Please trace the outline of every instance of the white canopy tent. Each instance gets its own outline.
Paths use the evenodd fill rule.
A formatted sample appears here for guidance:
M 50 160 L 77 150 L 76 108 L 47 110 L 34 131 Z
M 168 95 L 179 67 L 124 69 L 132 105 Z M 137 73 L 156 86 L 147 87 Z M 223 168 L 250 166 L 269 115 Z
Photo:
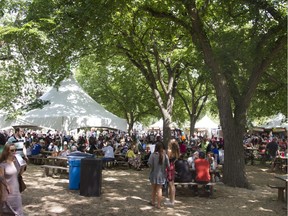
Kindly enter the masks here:
M 19 126 L 30 125 L 51 128 L 61 131 L 68 131 L 79 128 L 92 127 L 115 129 L 125 131 L 127 131 L 127 124 L 126 120 L 118 117 L 105 109 L 88 95 L 80 86 L 72 76 L 67 79 L 62 81 L 59 88 L 52 88 L 42 96 L 39 99 L 50 102 L 41 108 L 32 110 L 17 119 L 13 126 Z
M 260 127 L 267 129 L 276 128 L 286 128 L 287 130 L 288 123 L 285 117 L 286 116 L 281 113 L 280 113 L 276 115 L 267 120 L 264 124 L 259 126 Z
M 149 126 L 148 129 L 163 130 L 163 120 L 161 117 L 161 119 Z M 173 129 L 178 128 L 178 125 L 174 122 L 172 122 L 171 125 Z
M 203 118 L 196 122 L 195 127 L 197 129 L 214 129 L 218 128 L 219 125 L 212 120 L 211 120 L 206 114 Z
M 198 121 L 196 122 L 195 127 L 195 131 L 199 132 L 202 136 L 207 135 L 205 136 L 212 137 L 212 135 L 219 137 L 222 137 L 221 131 L 217 128 L 219 128 L 219 124 L 215 122 L 206 115 Z M 190 125 L 186 127 L 189 128 L 190 128 Z

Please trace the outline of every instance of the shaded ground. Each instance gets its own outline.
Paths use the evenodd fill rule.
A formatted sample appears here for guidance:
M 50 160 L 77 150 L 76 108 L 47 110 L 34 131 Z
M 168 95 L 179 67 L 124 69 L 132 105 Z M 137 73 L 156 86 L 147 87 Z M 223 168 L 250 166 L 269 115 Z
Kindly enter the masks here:
M 68 190 L 69 183 L 68 176 L 61 176 L 61 178 L 43 177 L 43 171 L 41 167 L 36 165 L 29 165 L 27 172 L 24 175 L 24 179 L 27 185 L 27 189 L 22 193 L 24 211 L 26 216 L 43 215 L 73 215 L 77 216 L 108 215 L 134 215 L 138 216 L 143 215 L 168 215 L 219 216 L 243 216 L 247 215 L 256 216 L 271 216 L 276 215 L 281 216 L 288 215 L 285 209 L 286 203 L 277 201 L 277 190 L 267 187 L 268 183 L 276 185 L 280 185 L 284 183 L 274 178 L 275 173 L 267 172 L 267 167 L 258 165 L 246 167 L 249 180 L 253 187 L 253 190 L 228 187 L 222 184 L 216 185 L 213 198 L 197 197 L 191 197 L 191 191 L 187 188 L 177 188 L 177 194 L 175 208 L 169 208 L 165 207 L 160 210 L 148 205 L 150 198 L 150 185 L 148 179 L 149 168 L 142 171 L 138 171 L 126 169 L 121 169 L 103 170 L 102 195 L 99 197 L 88 197 L 80 196 L 78 191 Z

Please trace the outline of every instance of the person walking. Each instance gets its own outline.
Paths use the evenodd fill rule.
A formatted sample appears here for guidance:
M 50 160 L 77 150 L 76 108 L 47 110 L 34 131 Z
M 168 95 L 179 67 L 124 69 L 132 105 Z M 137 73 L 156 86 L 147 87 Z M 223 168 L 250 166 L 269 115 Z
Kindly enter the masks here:
M 151 169 L 149 177 L 150 182 L 152 187 L 151 200 L 150 204 L 154 206 L 155 206 L 156 196 L 157 198 L 157 208 L 159 209 L 161 208 L 162 192 L 162 187 L 166 182 L 167 173 L 166 175 L 166 169 L 170 166 L 168 157 L 164 150 L 164 146 L 162 142 L 158 142 L 155 147 L 155 148 L 154 152 L 150 155 L 148 162 L 148 164 Z
M 18 163 L 15 157 L 16 153 L 16 148 L 15 144 L 11 144 L 7 143 L 4 147 L 3 151 L 0 157 L 0 188 L 1 190 L 0 215 L 12 215 L 23 216 L 22 201 L 21 193 L 19 189 L 18 174 L 22 174 L 23 170 Z
M 176 189 L 174 184 L 175 176 L 175 163 L 178 159 L 180 155 L 180 150 L 178 142 L 174 139 L 173 139 L 169 142 L 168 147 L 167 153 L 169 160 L 169 166 L 167 169 L 168 190 L 169 196 L 169 201 L 168 199 L 165 203 L 164 201 L 164 205 L 170 206 L 174 206 Z
M 271 142 L 268 143 L 266 147 L 266 149 L 269 155 L 269 159 L 271 159 L 272 160 L 271 165 L 272 165 L 271 170 L 271 171 L 275 171 L 276 164 L 275 161 L 276 157 L 278 154 L 278 152 L 279 146 L 277 142 L 277 138 L 275 137 L 273 137 Z
M 16 128 L 15 129 L 15 133 L 10 137 L 9 137 L 7 142 L 11 144 L 14 144 L 16 148 L 16 153 L 20 155 L 21 155 L 26 162 L 28 161 L 27 152 L 25 145 L 24 129 L 18 127 Z

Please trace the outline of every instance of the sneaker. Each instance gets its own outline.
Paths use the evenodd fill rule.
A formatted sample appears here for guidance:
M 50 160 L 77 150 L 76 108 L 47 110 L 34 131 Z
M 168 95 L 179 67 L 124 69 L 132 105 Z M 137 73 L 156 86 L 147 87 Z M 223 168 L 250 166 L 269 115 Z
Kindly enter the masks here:
M 173 203 L 169 201 L 165 201 L 164 204 L 166 206 L 174 207 L 174 203 Z

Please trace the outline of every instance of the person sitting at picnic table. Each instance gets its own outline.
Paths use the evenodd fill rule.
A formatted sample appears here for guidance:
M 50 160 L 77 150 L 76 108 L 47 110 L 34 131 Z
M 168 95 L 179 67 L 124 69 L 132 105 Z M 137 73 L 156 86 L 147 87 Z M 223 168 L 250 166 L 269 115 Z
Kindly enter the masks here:
M 126 154 L 123 154 L 122 151 L 123 146 L 119 145 L 116 149 L 114 153 L 115 159 L 118 161 L 125 161 L 126 159 Z
M 205 153 L 201 151 L 200 153 L 199 151 L 199 158 L 195 160 L 195 167 L 196 175 L 195 182 L 201 184 L 205 185 L 205 184 L 209 183 L 211 179 L 210 172 L 210 165 L 208 160 L 206 159 L 205 158 Z M 193 186 L 193 188 L 196 196 L 198 193 L 198 187 L 197 185 Z M 204 188 L 207 190 L 209 190 L 209 187 Z
M 187 160 L 188 163 L 190 168 L 191 168 L 192 178 L 192 180 L 195 180 L 196 175 L 195 166 L 195 160 L 199 158 L 199 152 L 197 151 L 193 152 L 195 153 L 191 153 L 191 155 Z
M 36 156 L 34 155 L 39 155 L 41 154 L 42 146 L 46 145 L 45 144 L 45 141 L 44 140 L 40 140 L 38 143 L 38 140 L 35 140 L 31 143 L 33 143 L 31 154 L 31 155 Z
M 59 156 L 66 157 L 70 154 L 70 150 L 68 148 L 68 144 L 64 144 L 63 146 L 63 150 L 61 152 L 60 150 Z
M 192 173 L 190 169 L 189 170 L 189 165 L 188 161 L 184 159 L 184 155 L 180 155 L 180 157 L 175 162 L 175 182 L 191 182 L 192 180 Z
M 102 149 L 102 150 L 104 154 L 103 158 L 101 159 L 106 162 L 107 161 L 114 161 L 115 157 L 114 159 L 114 150 L 110 141 L 109 141 L 105 143 L 103 148 Z
M 53 151 L 52 156 L 58 156 L 59 150 L 58 146 L 53 142 L 52 141 L 48 147 L 48 151 L 52 151 L 52 153 Z
M 82 152 L 78 150 L 76 145 L 72 145 L 71 148 L 71 152 L 70 153 L 72 153 L 72 152 L 75 153 Z
M 149 146 L 146 146 L 145 151 L 142 155 L 142 159 L 143 157 L 142 162 L 145 166 L 148 166 L 148 161 L 151 154 L 151 151 Z
M 141 171 L 140 165 L 141 167 L 141 160 L 140 155 L 137 155 L 134 153 L 135 147 L 136 149 L 135 145 L 131 144 L 126 154 L 126 156 L 128 159 L 128 163 L 139 171 L 140 169 Z

